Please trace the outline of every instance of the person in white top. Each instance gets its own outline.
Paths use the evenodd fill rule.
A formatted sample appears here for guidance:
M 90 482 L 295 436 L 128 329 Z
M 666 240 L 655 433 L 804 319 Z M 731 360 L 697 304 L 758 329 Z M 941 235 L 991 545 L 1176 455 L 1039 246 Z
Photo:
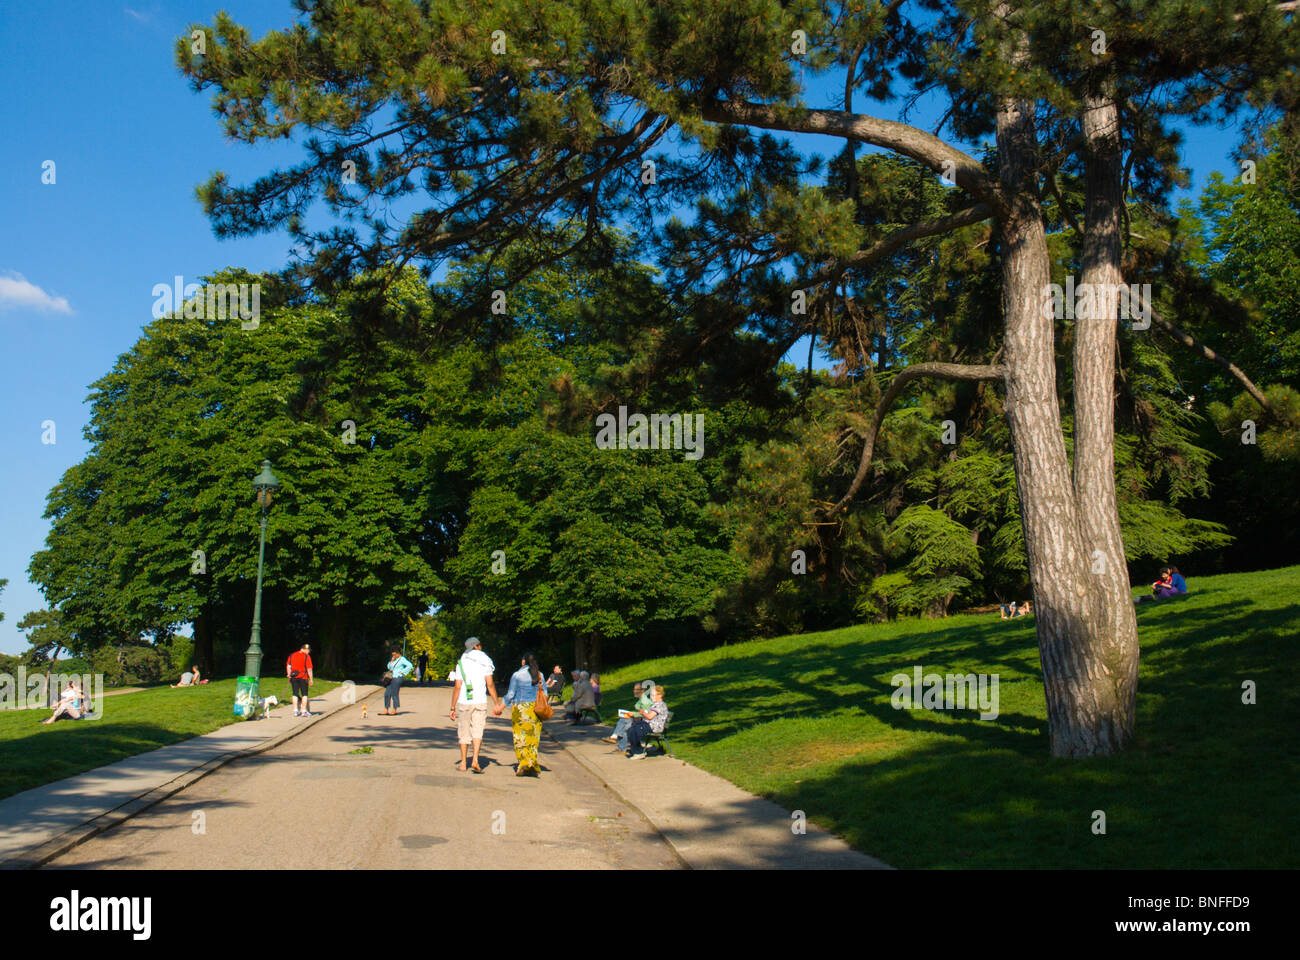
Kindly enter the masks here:
M 450 719 L 458 724 L 458 736 L 460 751 L 459 771 L 467 770 L 467 749 L 472 743 L 473 759 L 469 769 L 476 773 L 483 773 L 479 765 L 480 748 L 483 735 L 489 698 L 493 704 L 492 713 L 495 718 L 501 716 L 505 705 L 495 690 L 493 677 L 494 665 L 490 658 L 483 652 L 478 638 L 472 637 L 465 641 L 466 652 L 456 665 Z

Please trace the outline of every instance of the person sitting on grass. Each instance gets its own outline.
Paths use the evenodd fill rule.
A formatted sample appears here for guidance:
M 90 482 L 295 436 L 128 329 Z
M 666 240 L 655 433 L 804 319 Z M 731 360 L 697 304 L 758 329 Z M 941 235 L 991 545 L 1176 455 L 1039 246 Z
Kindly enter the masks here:
M 1001 604 L 1000 608 L 1001 612 L 1001 619 L 1009 619 L 1017 617 L 1017 602 L 1012 600 L 1009 604 L 1005 603 Z
M 181 676 L 179 683 L 170 685 L 172 688 L 183 687 L 187 687 L 197 685 L 201 682 L 199 668 L 195 665 L 191 667 L 191 671 L 184 672 Z
M 1152 592 L 1150 596 L 1141 596 L 1135 599 L 1135 604 L 1151 600 L 1163 600 L 1172 598 L 1186 593 L 1186 584 L 1181 574 L 1178 575 L 1178 583 L 1174 582 L 1174 568 L 1167 566 L 1162 566 L 1159 572 L 1159 578 L 1152 585 Z
M 1031 615 L 1031 601 L 1026 600 L 1019 608 L 1015 615 L 1016 618 L 1027 616 Z
M 1185 579 L 1177 567 L 1171 565 L 1170 569 L 1171 573 L 1171 583 L 1176 595 L 1185 595 L 1187 592 L 1187 585 Z
M 662 734 L 666 727 L 668 708 L 665 697 L 665 687 L 656 685 L 653 692 L 653 701 L 649 709 L 642 711 L 640 716 L 635 719 L 628 731 L 628 740 L 629 748 L 626 755 L 630 759 L 641 759 L 647 757 L 642 740 L 649 734 Z
M 653 702 L 651 692 L 655 686 L 652 681 L 634 683 L 633 694 L 635 698 L 634 705 L 631 712 L 636 713 L 650 709 Z M 604 742 L 616 744 L 620 752 L 624 752 L 628 749 L 627 732 L 636 717 L 623 717 L 618 719 L 613 735 L 603 738 Z
M 67 687 L 63 692 L 50 717 L 42 721 L 43 724 L 51 724 L 56 720 L 65 715 L 74 720 L 82 718 L 82 694 L 79 686 L 76 681 L 70 680 Z

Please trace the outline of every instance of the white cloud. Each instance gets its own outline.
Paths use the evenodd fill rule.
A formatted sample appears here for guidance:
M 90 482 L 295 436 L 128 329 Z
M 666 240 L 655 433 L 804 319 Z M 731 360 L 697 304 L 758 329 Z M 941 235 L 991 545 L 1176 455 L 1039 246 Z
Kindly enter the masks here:
M 0 275 L 0 309 L 12 307 L 25 308 L 69 314 L 73 312 L 66 298 L 50 295 L 14 271 L 4 275 Z
M 139 22 L 148 22 L 152 19 L 148 15 L 141 13 L 129 7 L 125 7 L 125 12 L 130 16 Z

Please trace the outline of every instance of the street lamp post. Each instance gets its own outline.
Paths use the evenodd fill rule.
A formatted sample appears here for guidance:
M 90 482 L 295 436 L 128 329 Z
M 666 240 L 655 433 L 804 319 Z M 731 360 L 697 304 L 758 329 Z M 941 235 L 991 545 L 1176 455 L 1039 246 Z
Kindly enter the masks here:
M 279 482 L 271 472 L 271 462 L 263 459 L 260 473 L 254 478 L 253 485 L 256 492 L 257 502 L 261 508 L 261 524 L 255 602 L 249 645 L 247 649 L 244 674 L 248 677 L 255 678 L 259 677 L 262 658 L 260 639 L 261 598 L 267 516 L 267 511 L 271 503 L 272 495 L 279 487 Z

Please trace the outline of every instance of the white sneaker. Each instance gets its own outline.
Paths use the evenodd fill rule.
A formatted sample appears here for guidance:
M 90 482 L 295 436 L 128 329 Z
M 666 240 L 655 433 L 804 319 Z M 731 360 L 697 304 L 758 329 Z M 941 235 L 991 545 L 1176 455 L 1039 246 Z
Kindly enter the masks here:
M 296 709 L 295 709 L 292 716 L 296 717 L 300 716 L 300 711 Z

